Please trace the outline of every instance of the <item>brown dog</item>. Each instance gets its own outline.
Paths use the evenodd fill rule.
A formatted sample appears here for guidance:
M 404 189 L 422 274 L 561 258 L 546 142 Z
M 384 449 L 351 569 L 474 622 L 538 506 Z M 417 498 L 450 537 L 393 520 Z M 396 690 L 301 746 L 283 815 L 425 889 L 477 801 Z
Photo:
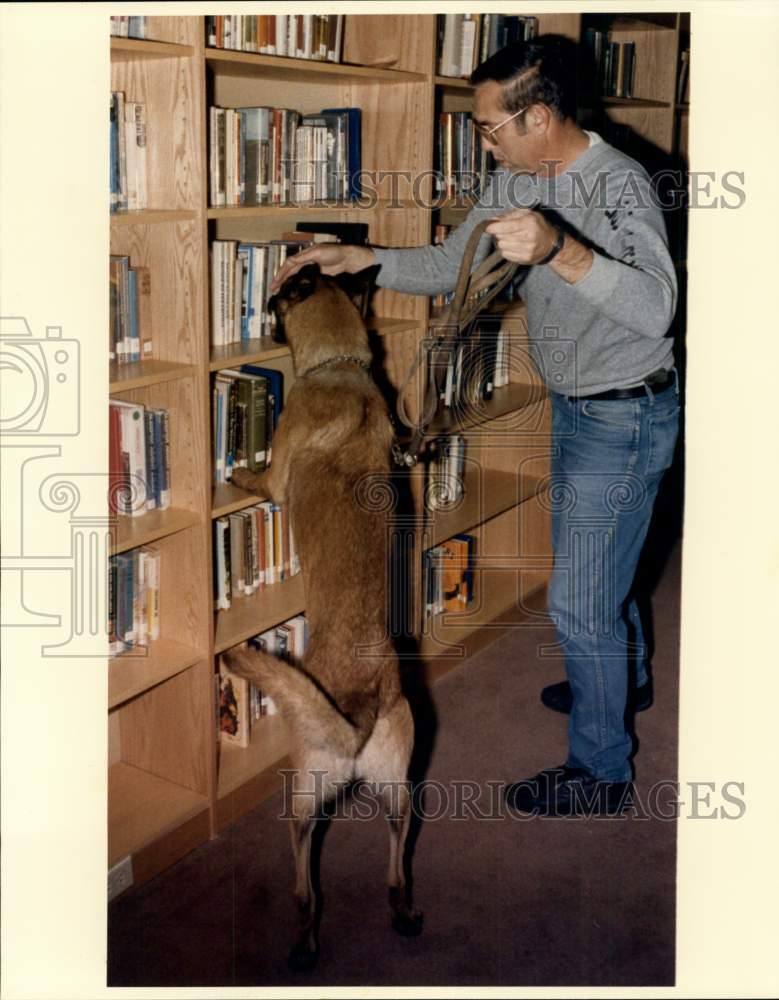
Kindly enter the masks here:
M 321 276 L 317 265 L 309 265 L 290 278 L 272 302 L 291 349 L 296 376 L 274 436 L 272 465 L 262 474 L 236 469 L 231 480 L 237 485 L 278 502 L 287 501 L 304 579 L 310 642 L 301 669 L 255 650 L 237 649 L 223 654 L 228 668 L 271 694 L 291 729 L 294 776 L 291 829 L 296 868 L 295 892 L 300 922 L 299 937 L 289 956 L 291 965 L 310 968 L 316 960 L 316 903 L 310 872 L 311 837 L 317 816 L 341 786 L 357 779 L 376 784 L 384 801 L 390 832 L 389 897 L 394 929 L 406 935 L 421 931 L 421 915 L 409 907 L 402 862 L 411 806 L 407 778 L 413 743 L 413 718 L 401 689 L 397 657 L 387 631 L 387 561 L 390 449 L 393 435 L 386 404 L 368 372 L 371 356 L 365 326 L 356 306 L 337 279 Z

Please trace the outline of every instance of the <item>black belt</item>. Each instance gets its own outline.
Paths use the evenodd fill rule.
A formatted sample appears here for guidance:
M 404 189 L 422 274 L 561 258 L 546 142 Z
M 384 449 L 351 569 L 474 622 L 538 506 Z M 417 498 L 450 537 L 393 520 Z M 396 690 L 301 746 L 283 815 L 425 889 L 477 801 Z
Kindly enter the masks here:
M 639 398 L 648 395 L 647 385 L 653 395 L 663 393 L 673 386 L 675 382 L 675 372 L 664 371 L 660 373 L 654 373 L 646 378 L 643 384 L 628 388 L 616 388 L 592 395 L 568 396 L 571 401 L 600 400 L 613 400 Z

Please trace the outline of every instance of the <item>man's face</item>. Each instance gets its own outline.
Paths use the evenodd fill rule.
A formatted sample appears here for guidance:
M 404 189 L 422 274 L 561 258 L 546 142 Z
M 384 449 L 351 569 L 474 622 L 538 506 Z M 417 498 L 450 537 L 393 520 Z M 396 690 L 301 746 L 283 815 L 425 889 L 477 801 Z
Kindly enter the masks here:
M 499 166 L 514 172 L 536 172 L 538 168 L 537 145 L 537 138 L 525 129 L 526 112 L 505 123 L 489 138 L 482 133 L 480 137 L 483 148 L 492 153 Z M 504 122 L 511 114 L 501 104 L 502 86 L 495 81 L 486 81 L 477 85 L 475 89 L 473 118 L 475 122 L 483 128 L 489 129 Z

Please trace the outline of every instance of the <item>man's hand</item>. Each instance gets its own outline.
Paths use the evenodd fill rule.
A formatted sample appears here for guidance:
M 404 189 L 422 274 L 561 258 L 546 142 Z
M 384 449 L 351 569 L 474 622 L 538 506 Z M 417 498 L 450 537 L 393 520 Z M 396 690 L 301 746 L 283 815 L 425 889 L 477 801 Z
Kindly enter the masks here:
M 531 209 L 516 209 L 501 216 L 487 226 L 486 230 L 495 240 L 497 248 L 505 259 L 526 265 L 538 264 L 552 249 L 557 238 L 557 229 L 540 213 Z M 589 271 L 593 257 L 592 252 L 566 233 L 563 246 L 548 265 L 553 270 L 568 283 L 575 283 Z
M 343 244 L 323 243 L 299 252 L 288 258 L 272 280 L 271 292 L 276 294 L 287 279 L 308 264 L 314 263 L 318 264 L 323 274 L 333 276 L 343 272 L 356 273 L 374 264 L 374 255 L 372 249 L 368 247 Z
M 543 259 L 551 250 L 557 237 L 557 230 L 540 213 L 531 209 L 516 209 L 499 217 L 486 228 L 486 232 L 494 237 L 497 247 L 505 259 L 527 265 L 532 265 Z

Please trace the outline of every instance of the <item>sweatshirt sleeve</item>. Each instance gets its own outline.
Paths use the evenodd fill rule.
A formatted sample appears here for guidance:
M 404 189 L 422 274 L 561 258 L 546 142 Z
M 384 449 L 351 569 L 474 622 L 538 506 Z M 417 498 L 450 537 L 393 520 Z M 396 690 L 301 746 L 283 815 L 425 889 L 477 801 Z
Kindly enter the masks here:
M 462 259 L 470 234 L 477 224 L 497 214 L 491 199 L 492 180 L 483 197 L 471 210 L 465 219 L 442 244 L 419 247 L 393 249 L 373 248 L 376 262 L 382 266 L 376 281 L 378 286 L 405 293 L 433 295 L 452 291 L 456 285 Z M 480 239 L 474 258 L 473 268 L 477 267 L 489 254 L 492 244 L 491 236 L 486 235 Z
M 606 203 L 594 209 L 602 215 L 591 268 L 572 288 L 600 313 L 616 324 L 648 337 L 663 338 L 669 330 L 676 309 L 677 293 L 676 273 L 669 253 L 665 225 L 661 210 L 654 202 L 647 174 L 634 162 L 630 168 L 613 171 L 609 176 Z

